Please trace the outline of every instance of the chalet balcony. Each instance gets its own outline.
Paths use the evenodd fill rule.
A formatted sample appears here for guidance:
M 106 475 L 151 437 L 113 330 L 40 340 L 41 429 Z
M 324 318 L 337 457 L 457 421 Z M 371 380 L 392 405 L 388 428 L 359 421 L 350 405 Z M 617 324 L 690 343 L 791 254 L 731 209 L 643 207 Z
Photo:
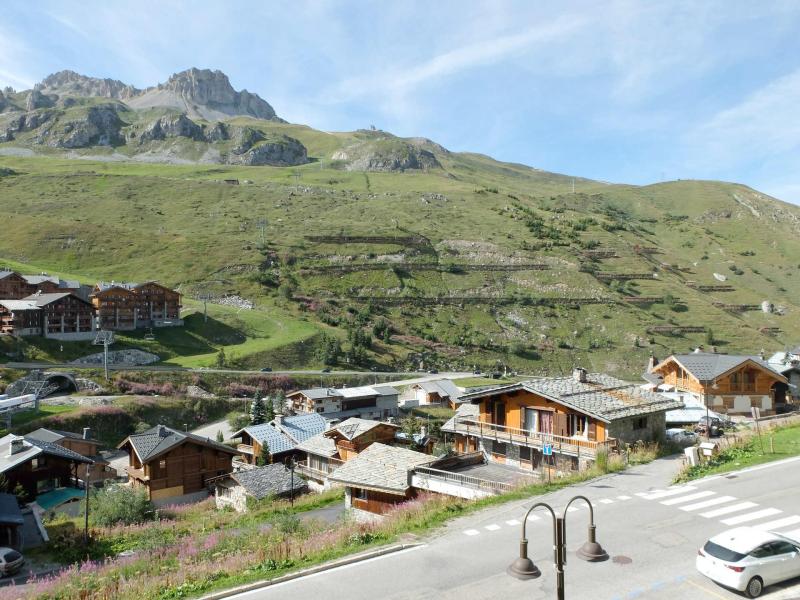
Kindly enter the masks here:
M 551 445 L 554 453 L 574 456 L 594 458 L 599 450 L 604 449 L 610 452 L 617 448 L 617 440 L 613 438 L 603 442 L 594 441 L 578 437 L 567 437 L 515 428 L 489 423 L 466 417 L 462 417 L 455 420 L 454 428 L 456 433 L 484 439 L 488 439 L 503 443 L 509 443 L 533 448 L 541 451 L 545 444 Z
M 242 444 L 238 444 L 237 447 L 237 451 L 242 454 L 253 455 L 254 451 L 252 445 Z
M 140 468 L 140 469 L 135 468 L 131 466 L 126 466 L 125 470 L 128 474 L 130 478 L 135 479 L 141 481 L 147 481 L 150 479 L 149 476 L 145 475 L 144 469 Z
M 342 460 L 331 458 L 327 464 L 319 464 L 320 468 L 310 467 L 307 460 L 296 463 L 296 471 L 316 481 L 323 481 L 340 466 L 345 463 Z

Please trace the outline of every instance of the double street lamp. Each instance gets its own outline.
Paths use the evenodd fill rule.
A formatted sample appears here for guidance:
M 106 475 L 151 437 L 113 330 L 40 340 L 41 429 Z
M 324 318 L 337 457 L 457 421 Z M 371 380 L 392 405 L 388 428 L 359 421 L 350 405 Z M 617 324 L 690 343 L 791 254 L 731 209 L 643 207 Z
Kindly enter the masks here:
M 566 518 L 567 510 L 574 501 L 579 500 L 585 501 L 589 507 L 590 521 L 588 532 L 588 539 L 576 553 L 579 558 L 589 562 L 598 562 L 607 560 L 609 556 L 596 540 L 596 527 L 594 521 L 592 504 L 585 496 L 579 495 L 572 498 L 565 507 L 561 517 L 557 517 L 555 512 L 551 506 L 543 502 L 535 503 L 526 513 L 522 525 L 522 536 L 520 542 L 520 555 L 507 569 L 508 574 L 520 580 L 534 579 L 541 576 L 541 571 L 528 556 L 528 540 L 526 536 L 526 527 L 528 518 L 532 511 L 538 507 L 542 507 L 548 510 L 553 520 L 553 528 L 554 565 L 556 570 L 557 584 L 557 600 L 564 600 L 565 596 L 564 569 L 566 562 Z

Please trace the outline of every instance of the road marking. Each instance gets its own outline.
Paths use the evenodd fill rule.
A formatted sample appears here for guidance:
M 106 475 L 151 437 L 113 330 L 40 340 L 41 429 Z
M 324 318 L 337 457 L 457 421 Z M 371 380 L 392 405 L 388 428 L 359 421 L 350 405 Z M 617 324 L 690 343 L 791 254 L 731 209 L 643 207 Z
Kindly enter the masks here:
M 621 495 L 622 496 L 618 496 L 617 499 L 623 501 L 632 499 L 631 498 L 631 496 Z
M 666 497 L 678 495 L 695 489 L 697 489 L 691 486 L 686 486 L 678 488 L 673 488 L 666 490 L 657 492 L 642 496 L 645 500 L 659 500 Z
M 567 508 L 567 512 L 575 512 L 579 510 L 577 507 L 571 506 Z
M 500 526 L 495 524 L 492 524 L 485 526 L 485 529 L 489 531 L 495 531 L 500 529 Z
M 521 524 L 520 521 L 516 520 L 517 519 L 514 519 L 506 521 L 506 524 L 510 526 L 517 526 Z
M 800 516 L 793 515 L 788 517 L 769 522 L 752 526 L 756 529 L 768 531 L 774 531 L 778 529 L 800 523 Z
M 605 504 L 609 504 L 614 503 L 614 501 L 613 499 L 605 498 L 603 499 L 602 499 L 598 502 Z
M 720 594 L 715 591 L 711 590 L 692 581 L 686 578 L 685 582 L 706 593 L 715 598 L 718 598 L 722 600 L 727 600 L 727 597 Z
M 753 502 L 743 502 L 738 504 L 699 514 L 701 516 L 707 518 L 712 518 L 726 514 L 746 510 L 759 505 Z
M 527 519 L 529 521 L 536 521 L 540 519 L 542 517 L 538 517 L 540 516 L 534 514 L 530 514 Z
M 800 541 L 800 529 L 796 529 L 788 532 L 783 532 L 783 535 L 797 541 Z
M 464 531 L 464 534 L 468 536 L 472 536 L 479 535 L 480 532 L 477 530 L 473 529 L 469 529 Z
M 778 514 L 782 512 L 781 510 L 774 508 L 768 508 L 756 512 L 729 518 L 721 521 L 724 525 L 734 525 Z
M 722 496 L 689 505 L 680 507 L 679 508 L 684 511 L 691 511 L 716 505 L 721 504 L 735 500 L 737 499 L 732 496 Z
M 661 501 L 661 505 L 673 505 L 694 500 L 698 500 L 716 494 L 716 492 L 710 491 L 704 491 L 688 495 Z

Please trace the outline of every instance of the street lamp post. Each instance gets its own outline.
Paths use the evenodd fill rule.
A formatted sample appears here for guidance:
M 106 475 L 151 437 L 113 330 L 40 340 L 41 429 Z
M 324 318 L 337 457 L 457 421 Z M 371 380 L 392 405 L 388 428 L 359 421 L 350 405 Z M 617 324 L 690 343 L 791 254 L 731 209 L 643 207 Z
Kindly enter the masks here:
M 286 465 L 290 470 L 291 475 L 290 494 L 290 501 L 292 508 L 294 503 L 294 474 L 296 463 L 294 458 L 295 457 L 291 456 L 287 458 Z
M 593 516 L 593 506 L 586 496 L 579 495 L 572 498 L 565 507 L 561 517 L 557 517 L 555 512 L 551 506 L 543 502 L 539 502 L 533 505 L 526 513 L 522 523 L 522 536 L 520 542 L 520 555 L 507 569 L 508 574 L 520 580 L 526 580 L 541 577 L 541 571 L 528 556 L 526 529 L 527 521 L 531 512 L 538 507 L 542 507 L 548 510 L 553 520 L 553 534 L 554 564 L 556 571 L 556 578 L 557 600 L 564 600 L 565 596 L 564 567 L 566 563 L 566 516 L 568 508 L 575 500 L 582 500 L 587 503 L 590 513 L 590 522 L 588 530 L 588 539 L 576 553 L 578 557 L 589 562 L 598 562 L 606 560 L 610 557 L 596 540 L 596 528 Z

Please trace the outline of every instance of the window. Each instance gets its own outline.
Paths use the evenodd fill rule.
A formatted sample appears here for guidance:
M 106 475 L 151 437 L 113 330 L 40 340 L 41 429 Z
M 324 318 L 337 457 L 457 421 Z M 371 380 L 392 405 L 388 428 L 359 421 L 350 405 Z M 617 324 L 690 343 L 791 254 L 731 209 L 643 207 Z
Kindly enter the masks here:
M 788 542 L 784 541 L 776 541 L 771 544 L 772 548 L 772 555 L 779 556 L 777 555 L 789 554 L 797 551 L 796 547 Z
M 356 499 L 366 501 L 368 498 L 366 489 L 358 488 L 353 488 L 353 497 Z
M 758 547 L 750 552 L 750 556 L 756 558 L 763 558 L 768 557 L 774 555 L 771 548 L 772 544 L 765 544 Z
M 636 429 L 646 429 L 648 425 L 647 422 L 647 417 L 641 417 L 636 419 L 635 419 L 633 423 L 633 428 Z
M 166 460 L 160 460 L 159 463 L 159 469 L 166 469 Z
M 730 375 L 730 389 L 733 391 L 738 391 L 741 385 L 740 374 L 737 372 Z
M 567 436 L 586 436 L 588 432 L 587 421 L 587 416 L 571 414 L 567 416 Z
M 318 407 L 317 409 L 316 407 L 316 412 L 319 413 L 323 413 L 324 411 L 324 407 Z
M 522 446 L 520 448 L 520 460 L 529 461 L 531 460 L 532 453 L 532 449 L 530 447 Z
M 494 442 L 493 447 L 493 453 L 499 455 L 506 456 L 507 450 L 507 445 L 504 443 Z

